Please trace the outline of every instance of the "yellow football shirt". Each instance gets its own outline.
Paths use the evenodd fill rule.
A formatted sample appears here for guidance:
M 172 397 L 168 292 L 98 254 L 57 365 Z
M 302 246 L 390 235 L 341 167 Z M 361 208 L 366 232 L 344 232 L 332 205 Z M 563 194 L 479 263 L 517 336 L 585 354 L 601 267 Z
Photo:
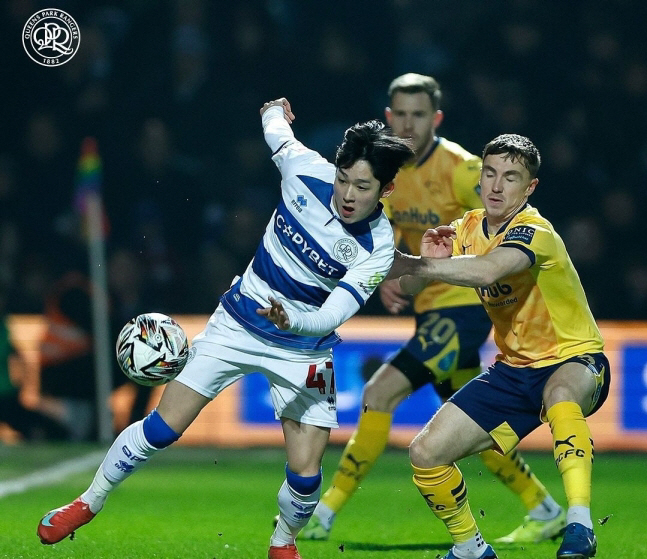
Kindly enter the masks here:
M 496 359 L 517 367 L 539 367 L 551 365 L 580 354 L 602 352 L 604 346 L 602 337 L 590 310 L 580 281 L 562 240 L 553 227 L 535 208 L 527 204 L 493 236 L 488 236 L 484 210 L 472 210 L 454 223 L 457 229 L 457 237 L 453 245 L 453 254 L 483 255 L 499 246 L 514 247 L 527 254 L 532 264 L 528 269 L 501 279 L 494 284 L 475 289 L 493 323 L 495 342 L 501 352 Z
M 391 196 L 383 200 L 384 210 L 394 226 L 396 242 L 404 245 L 403 250 L 415 255 L 420 255 L 420 242 L 423 234 L 428 228 L 447 224 L 460 217 L 468 210 L 482 207 L 479 192 L 481 161 L 479 157 L 470 153 L 457 144 L 439 137 L 421 162 L 401 168 L 395 179 L 395 188 Z M 414 298 L 414 309 L 417 314 L 432 309 L 479 304 L 479 299 L 471 288 L 460 287 L 434 281 Z

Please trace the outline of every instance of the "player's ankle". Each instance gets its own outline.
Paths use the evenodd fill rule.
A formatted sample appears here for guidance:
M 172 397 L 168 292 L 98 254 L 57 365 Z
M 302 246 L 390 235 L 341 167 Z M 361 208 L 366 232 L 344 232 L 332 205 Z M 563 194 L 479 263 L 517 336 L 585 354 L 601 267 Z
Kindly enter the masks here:
M 531 519 L 539 521 L 546 521 L 554 519 L 561 513 L 562 509 L 560 505 L 548 494 L 541 503 L 529 511 L 528 514 Z
M 314 514 L 319 520 L 325 529 L 330 530 L 334 521 L 336 514 L 329 506 L 324 503 L 320 501 L 315 509 Z
M 583 506 L 570 506 L 567 512 L 567 524 L 576 523 L 580 524 L 591 530 L 593 529 L 593 525 L 591 517 L 590 508 Z
M 487 547 L 487 545 L 479 531 L 475 536 L 464 542 L 455 543 L 451 552 L 459 559 L 479 559 Z

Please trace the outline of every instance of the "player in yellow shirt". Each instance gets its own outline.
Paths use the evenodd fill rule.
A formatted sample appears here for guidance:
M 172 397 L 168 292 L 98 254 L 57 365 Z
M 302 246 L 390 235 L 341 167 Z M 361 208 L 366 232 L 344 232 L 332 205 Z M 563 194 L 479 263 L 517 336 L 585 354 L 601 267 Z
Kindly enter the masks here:
M 431 382 L 441 398 L 445 400 L 470 379 L 481 373 L 479 349 L 489 335 L 491 323 L 473 289 L 433 282 L 414 298 L 416 332 L 409 342 L 388 362 L 378 369 L 364 388 L 361 413 L 357 428 L 346 447 L 332 481 L 300 537 L 323 540 L 328 538 L 335 516 L 347 502 L 386 446 L 394 410 L 409 394 Z M 456 144 L 435 134 L 444 116 L 440 108 L 441 92 L 437 82 L 432 77 L 409 73 L 396 78 L 389 87 L 390 107 L 386 109 L 386 117 L 395 134 L 413 140 L 417 161 L 401 169 L 396 177 L 396 188 L 388 199 L 383 200 L 385 211 L 392 221 L 398 243 L 410 253 L 419 254 L 420 241 L 427 228 L 447 224 L 460 217 L 468 210 L 482 207 L 478 182 L 482 160 Z M 522 525 L 501 540 L 506 542 L 529 543 L 557 536 L 565 525 L 565 514 L 516 451 L 505 457 L 493 451 L 486 451 L 481 455 L 488 469 L 521 498 L 528 511 Z M 387 310 L 395 314 L 409 304 L 396 279 L 380 286 L 381 299 Z
M 455 544 L 445 558 L 480 559 L 497 557 L 478 531 L 468 503 L 465 483 L 455 461 L 490 448 L 509 454 L 525 435 L 547 420 L 552 432 L 555 462 L 562 478 L 568 503 L 566 533 L 557 554 L 557 559 L 581 559 L 595 556 L 597 545 L 590 512 L 593 442 L 585 417 L 597 411 L 608 395 L 610 370 L 601 335 L 590 311 L 581 283 L 562 242 L 550 223 L 526 202 L 538 184 L 539 152 L 528 138 L 506 133 L 485 146 L 480 185 L 484 209 L 472 210 L 451 225 L 428 230 L 421 244 L 422 259 L 400 256 L 392 271 L 395 276 L 409 273 L 399 279 L 404 292 L 415 293 L 430 280 L 474 287 L 494 325 L 495 341 L 501 352 L 488 370 L 469 382 L 448 400 L 410 444 L 410 457 L 414 472 L 413 480 L 435 515 L 444 522 Z

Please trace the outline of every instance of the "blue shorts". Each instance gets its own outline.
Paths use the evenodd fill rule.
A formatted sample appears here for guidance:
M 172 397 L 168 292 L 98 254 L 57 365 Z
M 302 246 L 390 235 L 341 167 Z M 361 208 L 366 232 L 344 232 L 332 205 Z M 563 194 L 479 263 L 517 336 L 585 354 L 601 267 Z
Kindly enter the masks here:
M 596 377 L 597 388 L 592 398 L 590 415 L 595 412 L 607 398 L 610 384 L 610 369 L 608 360 L 603 353 L 576 356 L 550 366 L 535 368 L 526 367 L 522 368 L 510 366 L 501 362 L 496 362 L 486 371 L 468 383 L 449 399 L 462 410 L 482 428 L 492 436 L 498 449 L 505 454 L 514 448 L 518 442 L 535 429 L 542 423 L 543 401 L 543 389 L 551 375 L 563 364 L 569 362 L 578 362 L 587 366 Z
M 428 383 L 432 383 L 440 397 L 445 399 L 481 372 L 479 349 L 488 338 L 491 328 L 491 321 L 481 304 L 431 310 L 416 315 L 416 332 L 403 348 L 391 359 L 390 364 L 400 370 L 411 383 L 414 391 Z

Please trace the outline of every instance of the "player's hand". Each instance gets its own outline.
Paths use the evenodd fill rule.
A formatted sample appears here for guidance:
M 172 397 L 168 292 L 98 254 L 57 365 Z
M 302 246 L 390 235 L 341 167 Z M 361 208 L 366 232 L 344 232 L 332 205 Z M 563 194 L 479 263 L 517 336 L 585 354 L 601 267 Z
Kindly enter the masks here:
M 277 106 L 282 106 L 284 111 L 284 116 L 287 122 L 291 124 L 294 120 L 295 116 L 292 111 L 289 101 L 285 98 L 279 98 L 279 99 L 267 102 L 261 107 L 260 112 L 261 117 L 270 107 Z
M 380 299 L 386 310 L 392 314 L 397 314 L 400 312 L 410 304 L 409 300 L 405 297 L 400 286 L 399 281 L 396 279 L 382 282 L 379 287 L 379 293 Z
M 420 252 L 422 257 L 441 258 L 449 257 L 452 255 L 453 241 L 456 237 L 456 232 L 454 226 L 440 226 L 436 228 L 428 229 L 424 234 L 421 241 Z
M 289 318 L 281 302 L 271 296 L 268 298 L 271 305 L 271 307 L 257 309 L 257 314 L 264 316 L 282 330 L 288 330 L 290 326 Z

